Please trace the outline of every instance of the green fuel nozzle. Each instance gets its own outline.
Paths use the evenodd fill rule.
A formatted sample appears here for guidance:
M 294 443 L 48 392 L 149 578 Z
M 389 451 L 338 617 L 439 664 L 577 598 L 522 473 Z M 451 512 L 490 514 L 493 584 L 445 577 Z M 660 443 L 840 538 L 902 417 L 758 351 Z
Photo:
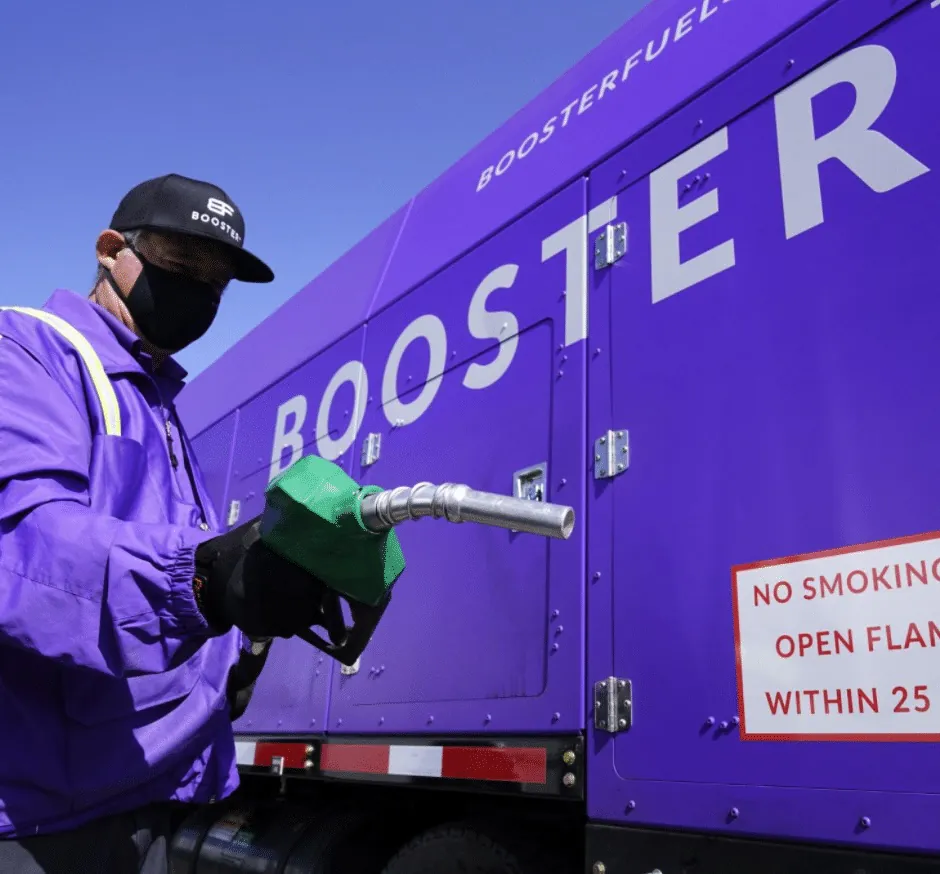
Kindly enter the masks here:
M 332 616 L 331 629 L 341 623 L 346 635 L 329 643 L 312 630 L 299 636 L 341 662 L 352 666 L 368 643 L 389 602 L 393 586 L 405 569 L 405 559 L 394 527 L 405 521 L 438 517 L 454 523 L 470 522 L 566 540 L 574 528 L 574 510 L 570 507 L 477 491 L 464 485 L 420 483 L 414 486 L 385 490 L 377 486 L 361 486 L 334 463 L 313 454 L 300 459 L 271 481 L 266 490 L 266 506 L 260 518 L 260 537 L 270 549 L 312 574 L 324 585 L 324 613 Z M 354 624 L 346 628 L 338 598 L 347 600 Z

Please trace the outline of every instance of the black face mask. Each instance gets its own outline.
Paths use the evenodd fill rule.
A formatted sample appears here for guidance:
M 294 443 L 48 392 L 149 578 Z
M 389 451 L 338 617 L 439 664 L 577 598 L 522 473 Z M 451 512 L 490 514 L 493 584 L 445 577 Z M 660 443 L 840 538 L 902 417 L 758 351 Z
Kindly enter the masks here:
M 132 249 L 140 261 L 143 269 L 126 297 L 120 291 L 110 271 L 105 271 L 110 283 L 124 300 L 127 308 L 143 336 L 158 349 L 173 353 L 178 352 L 204 335 L 214 321 L 218 308 L 218 293 L 212 285 L 153 265 Z

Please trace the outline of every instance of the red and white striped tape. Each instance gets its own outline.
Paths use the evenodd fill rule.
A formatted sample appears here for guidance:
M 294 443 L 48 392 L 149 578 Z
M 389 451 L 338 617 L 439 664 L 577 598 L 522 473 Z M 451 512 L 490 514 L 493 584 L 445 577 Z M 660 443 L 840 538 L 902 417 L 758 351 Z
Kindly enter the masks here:
M 310 768 L 310 757 L 315 748 L 305 743 L 295 742 L 280 742 L 241 740 L 236 740 L 236 762 L 239 766 L 246 767 L 258 766 L 271 767 L 277 759 L 281 759 L 284 769 L 305 769 Z
M 364 773 L 451 779 L 544 784 L 547 780 L 547 750 L 543 747 L 429 746 L 324 743 L 320 753 L 320 770 L 325 773 Z
M 537 784 L 546 784 L 548 777 L 548 755 L 545 747 L 444 746 L 434 745 L 323 743 L 320 747 L 317 771 L 326 774 L 360 774 Z M 270 767 L 279 757 L 282 761 L 284 770 L 311 769 L 313 748 L 303 743 L 238 740 L 236 744 L 237 763 L 242 766 Z

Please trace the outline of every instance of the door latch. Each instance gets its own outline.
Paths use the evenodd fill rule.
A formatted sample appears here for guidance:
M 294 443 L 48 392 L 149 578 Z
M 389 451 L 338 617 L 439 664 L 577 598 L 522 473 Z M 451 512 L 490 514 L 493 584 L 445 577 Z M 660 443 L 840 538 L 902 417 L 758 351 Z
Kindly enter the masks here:
M 513 490 L 515 497 L 523 499 L 544 502 L 546 498 L 546 486 L 547 464 L 543 463 L 515 472 L 514 477 Z

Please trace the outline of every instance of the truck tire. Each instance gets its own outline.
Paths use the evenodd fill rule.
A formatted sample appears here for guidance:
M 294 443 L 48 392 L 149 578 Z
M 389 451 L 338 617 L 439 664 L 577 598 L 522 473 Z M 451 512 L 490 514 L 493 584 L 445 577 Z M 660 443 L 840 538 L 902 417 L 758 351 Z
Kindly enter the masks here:
M 416 837 L 395 855 L 384 870 L 382 874 L 567 874 L 566 869 L 562 867 L 557 854 L 544 851 L 534 839 L 521 838 L 492 826 L 467 823 L 454 823 L 434 828 Z

